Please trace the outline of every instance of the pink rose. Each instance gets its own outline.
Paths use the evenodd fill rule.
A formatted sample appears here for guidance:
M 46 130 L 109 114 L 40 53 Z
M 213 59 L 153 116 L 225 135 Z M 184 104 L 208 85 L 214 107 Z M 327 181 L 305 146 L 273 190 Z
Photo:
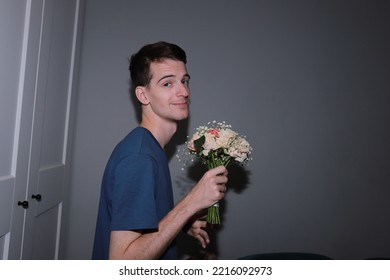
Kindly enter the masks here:
M 214 128 L 210 129 L 206 132 L 211 134 L 214 135 L 215 139 L 217 137 L 219 137 L 219 131 L 216 129 L 212 129 Z

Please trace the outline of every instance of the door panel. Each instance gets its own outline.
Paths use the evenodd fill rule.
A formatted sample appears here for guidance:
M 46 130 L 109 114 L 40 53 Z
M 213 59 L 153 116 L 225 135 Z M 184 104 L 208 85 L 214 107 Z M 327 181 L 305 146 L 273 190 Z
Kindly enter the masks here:
M 33 243 L 34 247 L 33 252 L 32 259 L 47 260 L 58 259 L 58 247 L 60 227 L 60 222 L 62 211 L 62 204 L 59 204 L 54 207 L 47 210 L 47 211 L 40 214 L 35 217 L 34 230 L 33 237 L 34 235 Z
M 10 234 L 8 231 L 8 233 L 2 236 L 0 236 L 0 260 L 4 260 L 8 259 L 9 250 L 9 246 Z
M 26 3 L 23 1 L 0 1 L 0 65 L 3 67 L 0 67 L 0 160 L 0 177 L 11 175 L 13 153 L 16 122 L 16 111 L 18 99 L 19 78 L 21 59 L 20 54 L 22 50 L 24 21 L 25 7 Z
M 11 220 L 13 195 L 14 182 L 14 178 L 11 178 L 3 177 L 1 178 L 0 179 L 0 213 L 1 217 L 0 222 L 0 236 L 2 236 L 9 232 L 10 228 L 10 224 Z
M 36 195 L 38 194 L 42 196 L 41 200 L 36 202 L 35 217 L 40 215 L 49 209 L 61 203 L 63 196 L 63 187 L 65 167 L 64 165 L 60 165 L 39 170 L 39 174 L 38 189 Z
M 0 215 L 1 219 L 0 220 L 0 259 L 8 259 L 9 240 L 10 228 L 11 224 L 12 206 L 13 198 L 14 182 L 14 178 L 1 177 L 0 180 Z

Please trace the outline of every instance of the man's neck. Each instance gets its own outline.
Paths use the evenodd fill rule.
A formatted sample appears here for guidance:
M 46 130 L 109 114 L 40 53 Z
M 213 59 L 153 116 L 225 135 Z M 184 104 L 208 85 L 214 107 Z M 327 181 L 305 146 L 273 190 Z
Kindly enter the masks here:
M 174 122 L 161 122 L 151 121 L 147 118 L 143 118 L 141 122 L 140 126 L 145 128 L 149 130 L 159 143 L 162 148 L 164 149 L 164 148 L 168 143 L 169 142 L 176 131 L 178 125 Z

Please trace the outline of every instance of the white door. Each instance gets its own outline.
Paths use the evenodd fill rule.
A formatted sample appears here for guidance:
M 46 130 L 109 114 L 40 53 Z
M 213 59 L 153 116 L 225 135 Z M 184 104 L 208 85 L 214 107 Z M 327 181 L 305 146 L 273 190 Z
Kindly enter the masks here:
M 68 147 L 69 131 L 72 127 L 71 119 L 73 107 L 74 94 L 73 83 L 73 75 L 75 56 L 75 25 L 77 28 L 77 1 L 61 0 L 44 1 L 40 41 L 39 62 L 33 121 L 33 127 L 29 170 L 30 174 L 27 197 L 31 202 L 31 208 L 26 213 L 22 255 L 22 259 L 58 259 L 63 209 L 67 190 L 66 177 L 68 167 L 69 152 Z
M 9 175 L 4 176 L 3 191 L 9 198 L 1 197 L 1 202 L 8 201 L 6 207 L 12 209 L 12 222 L 4 221 L 12 226 L 0 231 L 0 238 L 2 238 L 3 258 L 18 259 L 55 259 L 59 257 L 63 212 L 66 207 L 70 146 L 75 95 L 76 66 L 79 41 L 78 32 L 80 31 L 79 16 L 80 0 L 31 0 L 25 2 L 25 23 L 21 55 L 19 88 L 15 111 L 13 151 L 11 162 L 14 166 Z M 1 212 L 1 217 L 11 217 Z M 9 200 L 13 192 L 13 199 Z
M 15 185 L 16 181 L 21 185 L 26 185 L 27 166 L 28 160 L 29 141 L 28 139 L 31 132 L 31 117 L 29 125 L 24 121 L 25 130 L 21 133 L 21 90 L 20 76 L 23 62 L 22 53 L 24 39 L 26 1 L 1 1 L 0 4 L 0 119 L 0 259 L 7 259 L 9 255 L 11 228 L 11 218 L 13 210 L 20 210 L 13 213 L 13 220 L 21 221 L 19 229 L 21 230 L 24 216 L 24 211 L 15 207 L 14 200 L 14 194 L 24 198 L 25 194 L 25 187 L 17 195 Z M 16 168 L 18 154 L 20 161 L 17 173 Z M 25 115 L 31 115 L 31 111 L 25 110 Z M 23 155 L 18 152 L 27 151 Z M 20 136 L 25 139 L 19 141 Z M 28 102 L 27 97 L 24 101 Z

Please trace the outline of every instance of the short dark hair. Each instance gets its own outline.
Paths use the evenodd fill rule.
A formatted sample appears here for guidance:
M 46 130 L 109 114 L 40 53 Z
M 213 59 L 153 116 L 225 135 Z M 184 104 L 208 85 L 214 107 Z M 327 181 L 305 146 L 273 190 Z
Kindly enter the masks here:
M 186 53 L 183 49 L 176 45 L 162 41 L 159 42 L 145 45 L 136 53 L 131 56 L 129 69 L 133 90 L 138 86 L 148 86 L 149 83 L 152 77 L 150 71 L 150 66 L 151 62 L 162 61 L 165 59 L 170 59 L 174 60 L 181 61 L 185 64 L 187 63 Z

